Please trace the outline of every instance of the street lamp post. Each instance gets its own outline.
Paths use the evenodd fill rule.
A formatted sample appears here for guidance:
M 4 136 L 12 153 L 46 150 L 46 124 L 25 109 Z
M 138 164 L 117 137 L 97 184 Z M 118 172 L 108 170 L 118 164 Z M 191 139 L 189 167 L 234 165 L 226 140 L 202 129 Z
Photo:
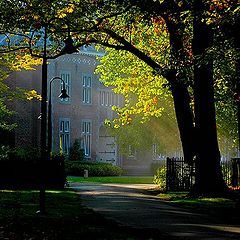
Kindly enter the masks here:
M 64 99 L 69 98 L 69 94 L 68 96 L 66 89 L 65 82 L 62 78 L 58 77 L 54 77 L 50 80 L 49 85 L 49 93 L 48 110 L 48 156 L 50 160 L 50 156 L 52 149 L 52 95 L 52 84 L 54 80 L 60 80 L 62 82 L 63 86 L 63 88 L 61 90 L 61 95 L 60 93 L 59 98 Z
M 46 122 L 47 116 L 47 34 L 46 29 L 45 27 L 44 40 L 44 44 L 43 53 L 42 60 L 43 58 L 42 69 L 42 85 L 41 94 L 42 98 L 41 103 L 41 135 L 40 139 L 41 143 L 41 153 L 40 172 L 41 176 L 40 177 L 41 181 L 40 186 L 40 193 L 39 197 L 40 209 L 37 213 L 44 214 L 45 214 L 45 190 L 46 186 L 44 174 L 45 165 L 47 158 L 47 154 L 46 149 L 47 151 L 46 136 L 46 126 L 47 120 Z
M 70 28 L 68 31 L 68 38 L 64 42 L 65 45 L 61 52 L 55 56 L 47 56 L 47 43 L 48 37 L 47 26 L 44 26 L 43 47 L 43 53 L 41 57 L 43 59 L 42 68 L 42 86 L 41 94 L 42 98 L 41 105 L 41 133 L 40 140 L 41 152 L 40 175 L 41 180 L 40 184 L 39 205 L 40 209 L 37 212 L 41 214 L 45 214 L 45 195 L 46 185 L 45 174 L 44 176 L 45 171 L 46 163 L 50 156 L 51 146 L 52 139 L 50 139 L 52 132 L 48 130 L 48 134 L 50 133 L 50 136 L 48 135 L 48 148 L 47 146 L 47 74 L 48 68 L 47 63 L 48 59 L 52 59 L 65 54 L 71 54 L 77 51 L 77 47 L 75 47 L 70 35 Z M 63 83 L 62 95 L 67 97 L 65 86 L 65 82 L 59 77 L 55 77 L 51 80 L 57 79 L 61 80 Z M 51 122 L 51 111 L 48 116 L 48 125 L 49 129 L 52 129 Z M 50 88 L 50 93 L 49 97 L 51 98 L 51 90 Z M 50 110 L 51 110 L 51 104 L 49 104 Z M 49 87 L 51 88 L 51 82 Z

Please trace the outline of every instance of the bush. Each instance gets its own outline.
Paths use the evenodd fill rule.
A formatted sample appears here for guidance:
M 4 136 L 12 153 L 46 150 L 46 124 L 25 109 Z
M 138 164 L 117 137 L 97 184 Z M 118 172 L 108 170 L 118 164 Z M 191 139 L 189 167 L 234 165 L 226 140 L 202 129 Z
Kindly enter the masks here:
M 10 151 L 11 151 L 9 147 L 10 146 L 6 146 L 2 145 L 0 147 L 0 161 L 8 160 L 9 159 Z
M 119 176 L 122 174 L 123 170 L 118 166 L 113 165 L 110 163 L 100 163 L 96 162 L 92 163 L 93 162 L 89 162 L 83 161 L 85 162 L 79 161 L 66 161 L 65 166 L 65 170 L 67 175 L 82 176 L 83 176 L 84 172 L 84 170 L 88 170 L 89 176 Z
M 81 148 L 80 143 L 78 140 L 75 140 L 75 141 L 71 147 L 70 146 L 68 160 L 71 161 L 83 161 L 85 157 L 84 151 L 85 150 Z
M 38 150 L 31 148 L 16 148 L 0 147 L 0 188 L 11 189 L 38 189 L 42 183 L 43 177 L 46 184 L 46 188 L 52 189 L 56 189 L 63 188 L 65 183 L 64 162 L 64 157 L 57 155 L 53 157 L 50 161 L 41 161 L 40 154 Z
M 9 158 L 10 160 L 21 161 L 25 162 L 38 163 L 40 160 L 40 151 L 38 149 L 29 147 L 17 147 L 10 150 Z
M 166 176 L 167 170 L 166 166 L 162 166 L 158 168 L 155 175 L 154 176 L 153 182 L 158 185 L 159 188 L 164 191 L 166 190 Z
M 152 160 L 151 166 L 151 170 L 153 174 L 154 175 L 157 171 L 158 169 L 165 165 L 166 165 L 166 161 L 164 160 L 154 160 L 153 162 Z

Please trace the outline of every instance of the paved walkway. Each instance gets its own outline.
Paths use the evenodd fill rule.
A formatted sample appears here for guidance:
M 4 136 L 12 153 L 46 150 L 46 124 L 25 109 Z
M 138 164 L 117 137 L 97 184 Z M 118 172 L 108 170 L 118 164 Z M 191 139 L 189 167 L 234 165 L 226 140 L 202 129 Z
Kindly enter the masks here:
M 85 183 L 81 184 L 71 184 L 70 188 L 79 191 L 83 204 L 97 212 L 102 214 L 106 217 L 115 221 L 122 225 L 138 228 L 152 228 L 157 229 L 166 234 L 172 236 L 179 237 L 179 239 L 194 240 L 206 239 L 215 240 L 227 240 L 236 239 L 240 240 L 240 225 L 230 225 L 212 217 L 203 214 L 191 212 L 188 210 L 172 206 L 166 202 L 148 194 L 147 193 L 146 189 L 153 188 L 155 185 L 147 184 L 88 184 Z

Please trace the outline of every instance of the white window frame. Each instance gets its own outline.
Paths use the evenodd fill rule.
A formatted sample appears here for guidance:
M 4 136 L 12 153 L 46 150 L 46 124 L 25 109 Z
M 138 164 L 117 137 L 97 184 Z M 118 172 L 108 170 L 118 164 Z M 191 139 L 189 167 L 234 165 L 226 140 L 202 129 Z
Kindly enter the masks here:
M 100 90 L 99 97 L 99 102 L 100 106 L 107 107 L 118 106 L 119 108 L 119 106 L 123 104 L 121 104 L 122 98 L 120 94 L 117 94 L 112 91 L 106 90 Z
M 69 153 L 70 143 L 70 132 L 71 128 L 70 123 L 70 119 L 68 118 L 60 118 L 59 121 L 59 145 L 60 151 L 61 151 L 67 154 Z
M 90 120 L 85 119 L 81 121 L 81 148 L 84 149 L 84 153 L 86 158 L 91 158 L 91 152 L 92 134 L 92 121 Z
M 105 92 L 104 91 L 100 91 L 100 96 L 99 94 L 100 100 L 101 101 L 99 101 L 101 106 L 104 106 L 104 104 Z
M 69 97 L 71 96 L 71 75 L 70 71 L 61 71 L 60 76 L 63 80 L 65 84 L 66 92 L 67 93 Z M 69 98 L 64 98 L 66 99 L 61 99 L 61 102 L 64 103 L 68 103 L 70 102 L 70 98 Z M 61 91 L 63 88 L 63 83 L 61 80 L 60 89 Z
M 93 76 L 90 74 L 83 74 L 82 77 L 82 102 L 85 104 L 92 104 L 92 88 Z

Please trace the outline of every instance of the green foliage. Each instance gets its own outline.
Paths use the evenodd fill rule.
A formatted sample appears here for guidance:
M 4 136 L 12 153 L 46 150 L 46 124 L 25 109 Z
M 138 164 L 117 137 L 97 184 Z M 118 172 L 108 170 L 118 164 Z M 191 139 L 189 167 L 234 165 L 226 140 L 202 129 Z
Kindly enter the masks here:
M 158 168 L 155 175 L 154 176 L 153 183 L 157 184 L 159 188 L 159 189 L 164 190 L 166 190 L 166 176 L 167 170 L 166 166 L 161 166 L 163 167 Z
M 51 158 L 51 160 L 60 162 L 64 163 L 65 159 L 65 155 L 63 153 L 59 152 L 57 153 L 52 153 Z
M 14 71 L 29 70 L 33 70 L 32 65 L 38 65 L 40 64 L 39 60 L 35 61 L 29 54 L 22 54 L 22 57 L 16 53 L 10 53 L 6 54 L 0 54 L 0 67 L 1 65 L 0 72 L 0 129 L 12 131 L 17 125 L 12 122 L 10 118 L 14 115 L 14 112 L 8 109 L 6 105 L 6 101 L 10 101 L 14 99 L 18 98 L 26 100 L 30 100 L 34 98 L 40 100 L 40 97 L 35 90 L 26 90 L 18 88 L 10 88 L 4 81 L 8 78 L 10 73 Z
M 40 153 L 38 149 L 29 147 L 17 147 L 12 149 L 11 148 L 10 155 L 10 159 L 18 161 L 32 162 L 36 162 L 40 161 Z
M 83 161 L 85 157 L 84 150 L 83 148 L 82 150 L 79 140 L 75 140 L 72 146 L 70 147 L 69 152 L 68 160 L 71 161 Z
M 239 7 L 235 1 L 184 1 L 169 3 L 165 0 L 157 1 L 100 1 L 76 0 L 72 2 L 52 1 L 44 1 L 39 9 L 39 0 L 34 0 L 23 2 L 14 0 L 7 2 L 3 0 L 0 4 L 0 12 L 1 20 L 0 29 L 7 33 L 11 32 L 10 39 L 14 32 L 21 35 L 21 41 L 13 46 L 9 42 L 6 48 L 11 50 L 15 47 L 30 46 L 33 54 L 42 54 L 44 44 L 39 44 L 46 32 L 52 41 L 51 46 L 53 53 L 58 53 L 62 48 L 63 42 L 71 34 L 78 48 L 84 44 L 99 43 L 109 47 L 129 51 L 145 62 L 150 67 L 147 72 L 153 71 L 158 78 L 168 77 L 168 86 L 173 87 L 176 80 L 189 84 L 193 83 L 193 59 L 200 60 L 195 66 L 205 64 L 211 59 L 213 49 L 209 49 L 200 56 L 192 56 L 192 32 L 193 28 L 191 19 L 195 13 L 195 19 L 201 21 L 201 25 L 207 24 L 214 27 L 214 35 L 219 27 L 227 20 L 237 21 L 239 14 Z M 131 78 L 131 82 L 123 86 L 120 92 L 126 92 L 126 109 L 115 108 L 119 116 L 119 120 L 113 124 L 117 128 L 123 125 L 127 125 L 133 122 L 135 115 L 140 114 L 143 121 L 152 116 L 159 117 L 162 113 L 162 106 L 158 104 L 158 99 L 154 89 L 152 93 L 147 87 L 157 80 L 146 74 L 141 75 L 141 63 L 139 60 L 138 67 L 134 66 L 135 60 L 134 63 L 128 62 L 132 70 L 125 69 L 120 75 L 121 78 Z M 195 115 L 197 119 L 203 119 L 207 116 L 205 110 L 196 108 Z M 229 103 L 230 110 L 225 112 L 219 119 L 224 121 L 233 111 Z M 195 95 L 195 103 L 199 103 L 198 99 L 204 99 L 204 88 L 201 95 Z M 141 80 L 136 83 L 142 88 L 140 92 L 135 91 L 135 80 Z M 203 123 L 203 128 L 198 131 L 202 133 L 206 129 Z M 215 121 L 215 111 L 210 119 Z M 214 142 L 215 134 L 208 138 L 214 140 L 209 143 Z M 120 65 L 125 62 L 119 61 L 115 66 Z M 169 33 L 173 38 L 169 42 Z M 206 138 L 210 133 L 210 131 L 206 131 Z M 199 7 L 198 11 L 194 11 L 195 7 Z M 138 79 L 134 74 L 142 76 Z M 184 131 L 180 127 L 182 137 Z M 190 106 L 186 100 L 187 109 Z M 145 81 L 145 75 L 147 80 L 152 79 L 152 81 Z M 132 56 L 126 55 L 130 60 Z M 221 106 L 217 109 L 221 112 Z M 190 116 L 188 120 L 193 122 Z M 220 128 L 225 124 L 219 124 Z M 196 91 L 199 86 L 195 86 Z M 207 101 L 203 101 L 207 106 Z M 233 96 L 227 94 L 230 98 Z
M 11 124 L 10 117 L 14 115 L 14 112 L 8 109 L 4 102 L 4 100 L 0 98 L 0 129 L 5 130 L 9 130 L 9 131 L 13 130 L 16 126 L 16 124 L 12 123 Z
M 166 87 L 166 79 L 157 74 L 145 63 L 129 52 L 123 51 L 118 51 L 111 49 L 107 49 L 107 54 L 100 58 L 100 65 L 97 66 L 96 72 L 100 74 L 100 79 L 104 85 L 111 87 L 116 94 L 120 94 L 124 96 L 124 101 L 123 106 L 113 106 L 112 108 L 117 114 L 116 118 L 104 121 L 109 128 L 110 134 L 116 136 L 117 142 L 122 153 L 128 153 L 128 145 L 132 145 L 135 149 L 151 150 L 153 144 L 157 144 L 159 151 L 167 152 L 179 149 L 180 142 L 175 117 L 173 104 L 169 91 Z M 144 46 L 150 51 L 151 47 Z
M 164 165 L 166 165 L 166 160 L 160 160 L 162 161 L 157 160 L 155 161 L 153 161 L 151 165 L 151 170 L 153 174 L 156 174 L 157 170 Z
M 79 176 L 83 176 L 84 170 L 88 170 L 89 176 L 118 176 L 122 174 L 122 170 L 120 167 L 112 165 L 113 164 L 107 163 L 94 163 L 78 161 L 66 161 L 65 166 L 66 174 L 69 175 Z
M 7 146 L 1 145 L 0 148 L 0 161 L 8 160 L 9 159 L 10 151 L 11 151 L 9 146 Z
M 166 79 L 156 74 L 154 74 L 152 69 L 148 65 L 137 58 L 137 57 L 130 53 L 125 51 L 118 51 L 111 49 L 107 49 L 107 54 L 99 60 L 101 64 L 97 66 L 96 73 L 100 74 L 100 81 L 106 86 L 111 87 L 116 94 L 120 94 L 124 96 L 124 105 L 120 107 L 114 106 L 113 109 L 117 112 L 118 116 L 113 122 L 115 128 L 131 123 L 132 119 L 135 115 L 141 116 L 143 122 L 153 116 L 157 117 L 161 116 L 163 109 L 161 102 L 170 94 L 167 89 L 163 87 L 166 83 Z
M 40 152 L 36 149 L 28 147 L 24 148 L 23 147 L 13 148 L 12 149 L 6 146 L 0 146 L 0 189 L 39 189 L 41 183 L 42 175 L 43 174 L 41 164 L 43 164 L 40 158 Z M 51 160 L 44 162 L 44 176 L 47 189 L 63 189 L 66 179 L 64 168 L 64 156 L 59 154 L 52 156 Z
M 230 152 L 238 145 L 237 116 L 237 103 L 236 99 L 238 78 L 237 73 L 236 64 L 239 58 L 239 54 L 233 46 L 232 41 L 226 40 L 221 39 L 221 36 L 217 38 L 218 40 L 218 46 L 216 46 L 213 52 L 214 56 L 214 72 L 215 88 L 216 110 L 217 124 L 219 136 L 219 141 L 221 148 L 222 152 L 226 151 L 226 138 L 228 142 L 228 151 Z
M 40 159 L 40 153 L 38 149 L 29 147 L 22 147 L 10 148 L 9 146 L 5 146 L 4 145 L 0 146 L 0 160 L 18 161 L 23 162 L 30 162 L 35 163 L 39 161 Z

